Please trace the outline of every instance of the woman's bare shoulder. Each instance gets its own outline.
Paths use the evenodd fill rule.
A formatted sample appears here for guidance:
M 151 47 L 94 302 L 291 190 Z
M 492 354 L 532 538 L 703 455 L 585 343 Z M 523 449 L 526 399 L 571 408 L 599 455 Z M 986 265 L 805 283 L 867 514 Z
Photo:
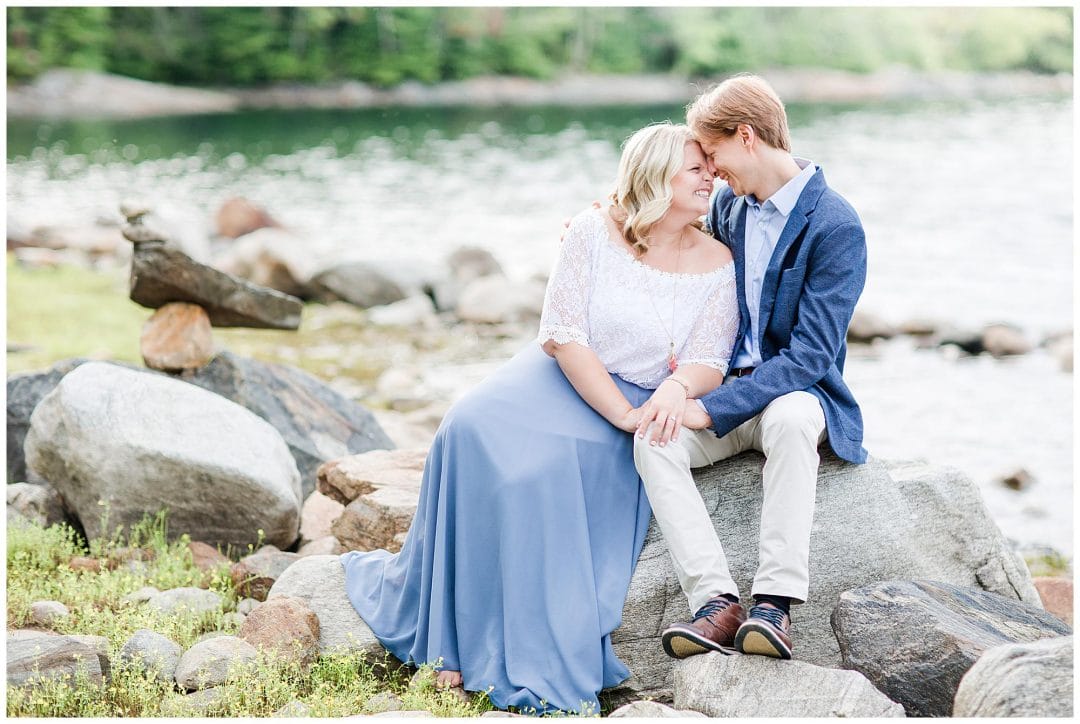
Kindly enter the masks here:
M 731 261 L 733 257 L 727 246 L 706 232 L 693 228 L 690 233 L 694 243 L 694 248 L 698 255 L 699 265 L 704 272 L 722 267 Z

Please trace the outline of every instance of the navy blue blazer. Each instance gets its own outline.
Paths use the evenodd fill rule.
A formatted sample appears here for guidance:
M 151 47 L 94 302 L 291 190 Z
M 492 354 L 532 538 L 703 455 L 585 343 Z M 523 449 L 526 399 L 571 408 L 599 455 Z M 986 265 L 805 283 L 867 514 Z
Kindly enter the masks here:
M 804 390 L 816 396 L 823 407 L 830 445 L 838 456 L 853 463 L 865 463 L 868 454 L 862 445 L 863 427 L 861 411 L 842 377 L 846 353 L 846 332 L 856 304 L 865 284 L 867 256 L 864 231 L 855 210 L 839 195 L 828 187 L 819 166 L 802 192 L 785 225 L 763 279 L 759 317 L 759 346 L 763 363 L 748 376 L 730 380 L 702 398 L 718 436 L 722 436 L 762 411 L 771 401 L 789 392 Z M 731 360 L 736 355 L 750 322 L 745 299 L 745 200 L 726 188 L 715 199 L 707 220 L 713 235 L 729 247 L 735 260 L 741 322 Z

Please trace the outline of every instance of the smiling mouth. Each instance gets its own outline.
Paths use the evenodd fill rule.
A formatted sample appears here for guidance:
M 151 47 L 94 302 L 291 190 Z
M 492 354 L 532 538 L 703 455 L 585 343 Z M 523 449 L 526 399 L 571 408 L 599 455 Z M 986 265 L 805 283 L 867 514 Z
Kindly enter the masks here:
M 708 199 L 711 194 L 710 190 L 699 190 L 695 192 L 694 191 L 694 195 L 700 198 Z

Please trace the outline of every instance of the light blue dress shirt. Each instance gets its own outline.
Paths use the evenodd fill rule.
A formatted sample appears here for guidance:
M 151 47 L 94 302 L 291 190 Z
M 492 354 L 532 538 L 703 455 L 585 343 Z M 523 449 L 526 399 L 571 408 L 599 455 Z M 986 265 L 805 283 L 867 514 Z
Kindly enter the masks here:
M 739 350 L 730 366 L 732 369 L 759 366 L 762 361 L 757 341 L 759 336 L 759 312 L 763 279 L 774 251 L 790 214 L 806 185 L 817 170 L 811 161 L 800 158 L 794 158 L 802 170 L 764 202 L 759 202 L 752 194 L 746 195 L 745 264 L 744 286 L 750 323 Z

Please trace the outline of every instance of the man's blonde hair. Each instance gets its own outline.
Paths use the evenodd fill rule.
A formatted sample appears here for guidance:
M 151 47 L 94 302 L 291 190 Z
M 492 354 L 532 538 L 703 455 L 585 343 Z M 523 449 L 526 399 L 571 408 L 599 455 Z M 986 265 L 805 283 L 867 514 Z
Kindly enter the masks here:
M 772 87 L 761 77 L 749 74 L 741 74 L 729 78 L 703 93 L 687 107 L 687 123 L 698 139 L 707 142 L 726 138 L 736 134 L 738 124 L 746 124 L 753 128 L 758 138 L 770 146 L 791 153 L 790 135 L 784 105 Z
M 651 229 L 667 212 L 673 200 L 672 179 L 680 170 L 685 158 L 685 145 L 695 140 L 689 126 L 663 122 L 650 125 L 636 132 L 624 143 L 619 166 L 615 192 L 612 196 L 615 203 L 617 220 L 622 220 L 622 230 L 626 239 L 640 256 L 648 250 L 647 238 Z

